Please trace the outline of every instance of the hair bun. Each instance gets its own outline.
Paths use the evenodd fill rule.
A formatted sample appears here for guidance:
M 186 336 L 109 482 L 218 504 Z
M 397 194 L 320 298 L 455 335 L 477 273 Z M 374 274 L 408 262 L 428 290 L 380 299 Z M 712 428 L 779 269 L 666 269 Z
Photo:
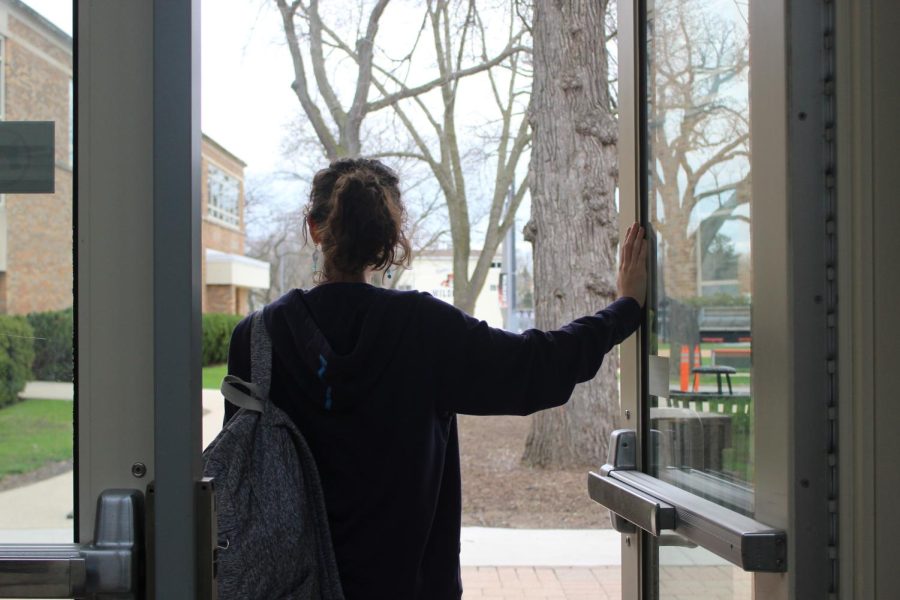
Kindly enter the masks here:
M 405 213 L 400 197 L 397 176 L 380 162 L 366 159 L 342 159 L 334 162 L 329 168 L 317 173 L 314 179 L 308 216 L 318 229 L 326 264 L 326 278 L 329 269 L 346 274 L 357 274 L 370 267 L 380 269 L 396 264 L 408 263 L 410 252 L 409 243 L 403 232 Z

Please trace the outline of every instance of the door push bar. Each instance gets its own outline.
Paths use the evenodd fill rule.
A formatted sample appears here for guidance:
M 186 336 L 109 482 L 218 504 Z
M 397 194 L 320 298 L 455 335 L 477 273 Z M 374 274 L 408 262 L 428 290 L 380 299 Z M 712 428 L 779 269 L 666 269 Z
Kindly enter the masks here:
M 634 430 L 622 429 L 611 433 L 608 462 L 596 473 L 588 473 L 588 491 L 592 499 L 610 510 L 611 523 L 616 530 L 623 533 L 634 533 L 639 528 L 658 538 L 668 536 L 662 531 L 671 530 L 689 541 L 701 546 L 747 571 L 768 572 L 785 572 L 787 568 L 787 537 L 785 531 L 773 528 L 637 470 L 636 465 L 636 434 Z
M 99 496 L 94 541 L 88 544 L 0 544 L 0 598 L 118 598 L 124 600 L 137 600 L 143 597 L 143 580 L 144 522 L 143 495 L 138 490 L 106 490 Z

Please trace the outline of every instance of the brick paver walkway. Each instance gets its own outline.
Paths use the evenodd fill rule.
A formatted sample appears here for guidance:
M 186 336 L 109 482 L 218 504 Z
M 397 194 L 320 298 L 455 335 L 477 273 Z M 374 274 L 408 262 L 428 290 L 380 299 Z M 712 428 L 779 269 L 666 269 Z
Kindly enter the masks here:
M 621 596 L 620 571 L 618 567 L 463 567 L 462 572 L 464 591 L 463 599 L 484 600 L 503 600 L 513 598 L 573 600 L 618 600 Z
M 529 599 L 540 598 L 563 600 L 619 600 L 621 596 L 620 570 L 618 566 L 600 567 L 462 567 L 464 599 L 481 600 Z M 730 566 L 695 566 L 683 567 L 663 566 L 660 573 L 660 597 L 667 600 L 751 600 L 750 574 Z

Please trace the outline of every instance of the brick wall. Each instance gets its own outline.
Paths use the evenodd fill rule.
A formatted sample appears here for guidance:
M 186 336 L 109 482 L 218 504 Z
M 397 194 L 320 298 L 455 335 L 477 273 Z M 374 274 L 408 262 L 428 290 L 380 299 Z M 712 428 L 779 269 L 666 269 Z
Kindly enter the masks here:
M 5 312 L 16 314 L 65 308 L 73 305 L 72 174 L 69 156 L 69 99 L 72 62 L 71 54 L 10 13 L 8 20 L 9 37 L 5 40 L 4 74 L 5 80 L 5 112 L 7 120 L 55 121 L 56 192 L 52 194 L 5 195 L 7 226 L 7 270 L 0 291 L 4 296 L 2 303 Z
M 238 304 L 236 294 L 236 287 L 228 285 L 205 285 L 206 293 L 207 308 L 206 312 L 234 314 L 237 313 Z
M 71 67 L 72 62 L 71 43 L 63 44 L 64 47 L 48 38 L 48 37 L 25 21 L 21 20 L 14 15 L 10 15 L 7 24 L 11 36 L 32 47 L 39 52 L 45 55 L 50 59 Z
M 237 288 L 236 291 L 237 299 L 236 297 L 237 314 L 247 314 L 250 312 L 249 299 L 249 294 L 250 290 L 246 288 Z
M 6 310 L 10 314 L 25 314 L 31 312 L 63 309 L 73 305 L 72 199 L 72 173 L 57 168 L 56 193 L 51 195 L 6 195 L 7 235 Z

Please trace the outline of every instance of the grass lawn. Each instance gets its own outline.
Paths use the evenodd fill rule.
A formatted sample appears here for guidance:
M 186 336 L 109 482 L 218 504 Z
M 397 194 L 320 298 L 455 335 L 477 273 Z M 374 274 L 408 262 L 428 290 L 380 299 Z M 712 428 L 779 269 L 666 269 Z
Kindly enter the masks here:
M 222 380 L 227 373 L 227 365 L 221 364 L 223 365 L 214 365 L 202 368 L 202 387 L 205 389 L 220 389 Z
M 70 459 L 73 455 L 73 402 L 54 400 L 30 399 L 0 409 L 0 479 L 8 475 L 26 473 L 41 467 L 48 463 Z

